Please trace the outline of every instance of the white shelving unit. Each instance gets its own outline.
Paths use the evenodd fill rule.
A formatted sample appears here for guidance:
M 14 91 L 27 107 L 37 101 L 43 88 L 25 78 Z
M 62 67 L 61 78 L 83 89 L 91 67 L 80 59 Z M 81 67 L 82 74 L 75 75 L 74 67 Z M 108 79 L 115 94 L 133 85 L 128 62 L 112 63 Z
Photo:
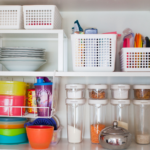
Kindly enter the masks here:
M 36 81 L 35 78 L 37 76 L 42 76 L 53 77 L 54 73 L 53 70 L 59 70 L 54 75 L 60 79 L 59 89 L 60 87 L 59 94 L 58 111 L 56 114 L 60 120 L 63 127 L 62 134 L 62 138 L 58 145 L 49 147 L 49 150 L 81 150 L 85 149 L 90 150 L 103 150 L 100 144 L 91 144 L 90 140 L 89 109 L 88 103 L 86 100 L 85 109 L 85 130 L 84 141 L 79 144 L 69 144 L 67 141 L 67 124 L 65 99 L 66 97 L 65 84 L 73 83 L 90 84 L 117 84 L 121 83 L 128 84 L 150 84 L 150 72 L 119 72 L 120 68 L 120 64 L 118 54 L 122 40 L 118 41 L 117 48 L 116 72 L 72 72 L 72 65 L 71 42 L 70 36 L 71 30 L 73 26 L 73 22 L 78 19 L 81 25 L 85 29 L 91 27 L 97 28 L 100 33 L 115 31 L 121 33 L 125 28 L 130 27 L 135 33 L 140 32 L 145 36 L 150 36 L 150 32 L 149 28 L 150 20 L 144 18 L 149 18 L 150 2 L 149 0 L 106 0 L 88 0 L 84 1 L 78 0 L 70 0 L 72 1 L 64 0 L 44 0 L 40 1 L 36 0 L 33 1 L 29 0 L 0 0 L 0 5 L 37 5 L 52 4 L 56 5 L 61 12 L 62 18 L 62 22 L 63 30 L 0 30 L 0 46 L 5 46 L 13 44 L 11 43 L 15 43 L 25 46 L 21 43 L 25 42 L 28 46 L 33 45 L 32 42 L 39 46 L 42 41 L 41 47 L 44 46 L 45 42 L 50 45 L 44 47 L 46 47 L 48 51 L 52 43 L 58 42 L 56 47 L 52 46 L 53 52 L 58 51 L 58 54 L 50 53 L 49 58 L 51 54 L 56 56 L 52 59 L 58 58 L 58 64 L 51 69 L 43 68 L 39 71 L 33 72 L 24 72 L 4 71 L 0 71 L 0 80 L 6 80 L 23 81 L 33 83 Z M 18 150 L 30 150 L 32 149 L 29 144 L 23 144 L 21 145 L 0 145 L 0 149 L 7 150 L 13 149 Z M 129 130 L 134 136 L 134 108 L 132 104 L 130 106 L 130 119 Z M 150 150 L 150 145 L 138 145 L 133 141 L 128 150 Z M 112 125 L 111 124 L 110 120 L 111 116 L 111 108 L 109 103 L 107 107 L 106 122 L 106 126 Z M 111 94 L 109 89 L 108 92 L 108 99 L 111 99 Z M 133 99 L 133 92 L 131 89 L 130 98 Z M 28 118 L 33 118 L 33 115 L 27 115 Z M 88 92 L 86 89 L 86 98 L 88 98 Z M 67 64 L 70 67 L 67 71 Z M 0 70 L 2 70 L 1 65 L 0 66 Z M 66 50 L 68 45 L 68 51 Z M 68 44 L 67 41 L 67 36 L 68 38 Z
M 60 71 L 65 71 L 69 70 L 67 68 L 68 61 L 67 63 L 67 37 L 64 31 L 65 30 L 0 30 L 0 47 L 4 46 L 3 45 L 3 41 L 7 40 L 8 41 L 15 41 L 13 42 L 20 41 L 38 41 L 36 42 L 45 41 L 58 41 L 58 66 L 57 70 Z
M 51 146 L 46 150 L 61 150 L 59 149 L 64 150 L 105 150 L 107 149 L 103 149 L 100 144 L 91 144 L 91 141 L 88 139 L 84 139 L 84 141 L 82 143 L 78 144 L 69 144 L 67 141 L 67 139 L 61 139 L 57 146 Z M 33 150 L 30 146 L 29 144 L 25 144 L 21 145 L 0 145 L 0 148 L 3 150 L 21 150 L 19 149 L 24 150 Z M 133 141 L 131 145 L 129 146 L 128 150 L 148 150 L 150 149 L 150 145 L 139 145 L 137 144 Z

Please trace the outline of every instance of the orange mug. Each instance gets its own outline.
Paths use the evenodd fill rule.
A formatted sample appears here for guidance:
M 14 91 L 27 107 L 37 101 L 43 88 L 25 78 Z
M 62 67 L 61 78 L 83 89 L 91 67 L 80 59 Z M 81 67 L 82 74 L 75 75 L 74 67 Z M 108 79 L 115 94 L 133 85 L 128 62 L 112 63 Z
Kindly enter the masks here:
M 30 144 L 33 149 L 44 149 L 48 148 L 51 142 L 53 134 L 54 128 L 53 126 L 37 125 L 31 125 L 33 126 L 28 126 L 26 127 L 28 139 Z

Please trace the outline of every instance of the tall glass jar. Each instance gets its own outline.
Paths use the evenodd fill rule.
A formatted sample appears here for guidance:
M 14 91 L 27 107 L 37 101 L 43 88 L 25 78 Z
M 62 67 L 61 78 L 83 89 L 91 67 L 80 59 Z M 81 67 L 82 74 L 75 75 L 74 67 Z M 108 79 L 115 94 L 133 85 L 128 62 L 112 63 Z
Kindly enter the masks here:
M 135 130 L 136 142 L 139 144 L 149 144 L 150 142 L 150 121 L 149 123 L 150 119 L 150 101 L 148 100 L 135 100 L 133 101 L 134 105 L 134 110 L 135 126 Z
M 68 142 L 71 143 L 78 143 L 82 142 L 84 130 L 84 117 L 85 119 L 84 113 L 84 109 L 85 99 L 66 99 L 67 111 L 67 132 Z
M 111 114 L 112 118 L 111 116 L 112 120 L 110 121 L 114 122 L 112 121 L 116 121 L 118 122 L 118 126 L 126 129 L 127 130 L 128 130 L 129 122 L 129 110 L 130 100 L 116 100 L 112 99 L 111 102 Z
M 105 114 L 106 108 L 105 106 L 108 102 L 108 100 L 95 100 L 89 99 L 90 111 L 90 130 L 91 142 L 94 143 L 99 143 L 99 135 L 102 129 L 103 130 L 105 127 L 105 118 L 106 118 L 105 116 L 106 112 Z

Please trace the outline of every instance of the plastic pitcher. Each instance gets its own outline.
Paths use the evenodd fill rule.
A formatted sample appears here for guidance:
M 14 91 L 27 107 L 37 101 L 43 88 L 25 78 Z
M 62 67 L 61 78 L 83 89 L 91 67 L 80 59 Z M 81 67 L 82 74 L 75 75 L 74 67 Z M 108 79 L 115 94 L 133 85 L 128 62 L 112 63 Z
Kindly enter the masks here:
M 51 116 L 51 112 L 52 100 L 52 85 L 53 83 L 46 77 L 37 77 L 37 83 L 34 84 L 35 88 L 36 97 L 37 107 L 42 107 L 37 109 L 38 113 L 38 116 Z

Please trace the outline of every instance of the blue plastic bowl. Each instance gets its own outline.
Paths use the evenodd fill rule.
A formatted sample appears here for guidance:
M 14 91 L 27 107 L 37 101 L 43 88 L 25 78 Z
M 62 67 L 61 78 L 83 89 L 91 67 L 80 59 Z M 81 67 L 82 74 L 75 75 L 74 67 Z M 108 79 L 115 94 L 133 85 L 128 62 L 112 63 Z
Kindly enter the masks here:
M 0 144 L 14 144 L 26 142 L 28 141 L 27 135 L 28 134 L 24 133 L 16 136 L 8 136 L 0 135 Z

